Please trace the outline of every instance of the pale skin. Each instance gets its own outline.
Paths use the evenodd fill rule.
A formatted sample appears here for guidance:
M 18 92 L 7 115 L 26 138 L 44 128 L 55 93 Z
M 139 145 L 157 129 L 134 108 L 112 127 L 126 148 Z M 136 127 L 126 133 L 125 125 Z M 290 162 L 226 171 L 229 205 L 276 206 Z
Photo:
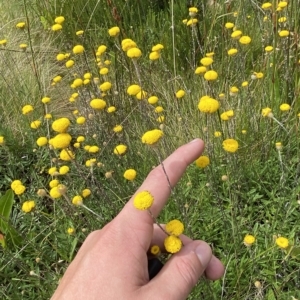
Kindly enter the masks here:
M 219 279 L 224 274 L 224 268 L 221 262 L 213 255 L 210 247 L 206 242 L 199 240 L 193 240 L 186 236 L 180 236 L 184 246 L 180 251 L 172 256 L 157 275 L 150 281 L 147 267 L 148 261 L 147 253 L 151 245 L 156 244 L 163 248 L 163 241 L 166 235 L 154 222 L 148 211 L 137 210 L 133 205 L 134 194 L 117 217 L 100 230 L 92 232 L 87 238 L 75 258 L 66 271 L 56 291 L 51 300 L 62 299 L 82 300 L 103 299 L 107 300 L 114 299 L 162 299 L 177 300 L 186 299 L 194 286 L 202 275 L 211 280 Z M 203 140 L 196 139 L 191 142 L 180 147 L 163 162 L 171 184 L 174 188 L 188 166 L 200 156 L 204 148 Z M 156 218 L 166 203 L 170 193 L 170 187 L 161 165 L 151 171 L 137 192 L 148 190 L 154 197 L 154 202 L 151 208 L 152 213 Z

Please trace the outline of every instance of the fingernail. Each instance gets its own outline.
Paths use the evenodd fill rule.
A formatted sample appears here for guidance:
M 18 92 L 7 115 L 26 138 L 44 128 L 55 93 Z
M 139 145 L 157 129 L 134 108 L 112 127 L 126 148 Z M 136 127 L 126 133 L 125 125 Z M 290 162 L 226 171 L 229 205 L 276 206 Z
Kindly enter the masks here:
M 198 139 L 200 138 L 197 138 L 193 140 L 188 143 L 189 144 L 193 143 L 200 140 Z
M 212 254 L 211 249 L 207 244 L 202 242 L 202 243 L 199 244 L 196 249 L 195 252 L 203 267 L 205 268 L 208 264 L 211 258 Z

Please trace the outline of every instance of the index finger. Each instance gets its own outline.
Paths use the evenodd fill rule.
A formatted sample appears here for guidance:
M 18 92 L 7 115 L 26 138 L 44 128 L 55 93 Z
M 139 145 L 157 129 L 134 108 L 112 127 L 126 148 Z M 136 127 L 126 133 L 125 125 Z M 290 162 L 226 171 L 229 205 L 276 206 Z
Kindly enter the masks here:
M 138 192 L 147 191 L 151 193 L 154 198 L 154 201 L 151 210 L 154 217 L 157 217 L 166 203 L 171 192 L 171 188 L 173 188 L 182 176 L 188 166 L 200 156 L 204 148 L 204 142 L 200 139 L 196 139 L 180 147 L 169 156 L 163 163 L 164 169 L 161 164 L 151 171 L 141 186 L 122 210 L 121 214 L 125 214 L 125 217 L 130 219 L 130 224 L 134 223 L 139 228 L 145 222 L 149 221 L 149 213 L 146 211 L 138 211 L 133 205 L 133 199 Z

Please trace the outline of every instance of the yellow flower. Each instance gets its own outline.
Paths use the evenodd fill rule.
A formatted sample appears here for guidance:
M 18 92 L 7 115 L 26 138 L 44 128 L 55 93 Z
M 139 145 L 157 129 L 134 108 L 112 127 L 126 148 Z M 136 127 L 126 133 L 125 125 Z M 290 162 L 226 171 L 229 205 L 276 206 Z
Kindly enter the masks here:
M 22 182 L 19 180 L 15 180 L 10 184 L 12 185 L 10 185 L 12 190 L 14 191 L 15 190 L 17 186 L 22 185 Z
M 82 45 L 75 45 L 73 48 L 73 53 L 75 54 L 79 54 L 83 53 L 85 49 L 84 48 Z
M 165 116 L 162 115 L 160 116 L 156 119 L 157 122 L 162 123 L 165 121 Z
M 180 239 L 176 236 L 171 235 L 165 238 L 167 239 L 164 240 L 164 244 L 166 251 L 173 254 L 179 252 L 182 247 L 182 243 Z
M 136 43 L 132 40 L 127 38 L 128 39 L 123 39 L 121 43 L 122 49 L 122 50 L 126 52 L 127 51 L 132 48 L 136 48 L 137 47 Z
M 54 179 L 49 182 L 49 186 L 50 188 L 57 187 L 59 184 L 59 180 L 55 179 Z
M 109 35 L 112 37 L 116 37 L 120 32 L 120 28 L 116 26 L 114 27 L 113 27 L 108 30 Z
M 210 57 L 205 57 L 201 59 L 200 62 L 203 66 L 208 66 L 212 64 L 213 63 L 213 59 Z
M 239 40 L 240 43 L 244 45 L 250 44 L 251 42 L 251 38 L 248 36 L 242 36 Z
M 107 112 L 110 113 L 112 113 L 116 111 L 116 107 L 115 106 L 111 106 L 107 108 Z
M 123 129 L 124 128 L 120 125 L 116 125 L 113 129 L 114 132 L 117 133 L 122 131 Z
M 198 108 L 201 112 L 208 113 L 212 113 L 216 112 L 219 108 L 220 105 L 218 101 L 208 96 L 205 96 L 201 97 L 198 104 Z
M 280 110 L 283 111 L 287 111 L 291 109 L 290 105 L 286 103 L 284 103 L 280 105 Z
M 4 136 L 0 136 L 0 145 L 4 145 L 5 141 Z
M 79 116 L 76 120 L 76 123 L 80 125 L 84 124 L 86 122 L 86 118 L 82 116 L 80 118 Z
M 16 28 L 23 29 L 25 28 L 26 24 L 25 22 L 20 22 L 16 24 Z
M 246 81 L 242 82 L 241 86 L 242 84 L 242 87 L 247 87 L 249 83 L 247 82 L 249 81 Z
M 53 138 L 49 141 L 49 144 L 53 146 L 56 149 L 62 149 L 67 148 L 70 144 L 72 138 L 70 134 L 66 133 L 59 133 Z
M 273 51 L 273 47 L 271 46 L 266 46 L 265 49 L 266 52 L 270 52 Z
M 50 102 L 51 101 L 50 97 L 43 97 L 41 100 L 42 103 L 46 104 Z
M 156 60 L 160 58 L 160 52 L 156 51 L 152 51 L 149 55 L 149 59 L 153 61 L 154 60 Z
M 263 8 L 261 9 L 268 10 L 272 8 L 272 4 L 269 2 L 265 2 L 267 3 L 263 3 L 261 7 Z
M 63 78 L 59 75 L 58 75 L 53 78 L 53 82 L 56 83 L 60 82 L 62 79 Z
M 60 175 L 64 175 L 68 173 L 70 169 L 69 167 L 65 165 L 66 166 L 61 166 L 59 169 L 59 173 Z
M 160 113 L 164 111 L 163 107 L 161 106 L 157 106 L 154 111 L 157 113 Z
M 240 131 L 243 133 L 241 134 L 246 134 L 248 132 L 245 130 Z
M 235 86 L 234 86 L 230 88 L 230 95 L 232 96 L 236 95 L 239 91 L 239 89 Z
M 52 31 L 60 31 L 62 28 L 63 27 L 59 24 L 55 24 L 51 27 Z
M 53 186 L 55 187 L 51 188 L 49 193 L 50 195 L 53 199 L 57 199 L 61 197 L 62 195 L 59 190 L 58 186 Z
M 225 28 L 228 29 L 232 29 L 234 27 L 234 23 L 228 22 L 226 23 L 225 24 Z
M 96 153 L 100 151 L 100 148 L 97 146 L 91 146 L 88 150 L 89 153 Z
M 72 204 L 76 205 L 74 206 L 78 206 L 82 205 L 83 201 L 83 200 L 82 196 L 79 195 L 75 195 L 77 196 L 74 196 L 72 200 Z
M 278 247 L 282 249 L 284 249 L 288 248 L 289 244 L 289 242 L 287 238 L 283 237 L 278 237 L 275 242 Z
M 36 206 L 34 201 L 32 200 L 27 200 L 29 201 L 25 201 L 22 206 L 22 210 L 23 212 L 28 213 L 32 211 L 35 207 Z
M 191 18 L 193 19 L 188 20 L 186 24 L 187 26 L 191 26 L 191 27 L 195 26 L 198 22 L 199 21 L 195 18 Z
M 233 110 L 231 110 L 223 112 L 220 116 L 222 120 L 226 121 L 230 119 L 230 118 L 234 116 L 234 114 Z
M 127 146 L 122 144 L 119 145 L 114 148 L 114 154 L 119 155 L 123 155 L 125 154 L 127 150 Z
M 272 114 L 272 112 L 271 108 L 267 107 L 263 109 L 262 110 L 262 115 L 263 117 L 267 117 L 271 115 L 269 114 Z
M 196 7 L 190 7 L 189 10 L 189 14 L 192 18 L 193 17 L 198 13 L 198 8 Z
M 277 20 L 279 21 L 277 22 L 282 23 L 287 21 L 287 18 L 286 17 L 282 17 Z
M 288 3 L 285 1 L 280 1 L 277 6 L 278 7 L 282 9 L 286 7 Z
M 203 156 L 205 155 L 201 156 L 195 161 L 195 162 L 198 167 L 203 168 L 207 167 L 210 163 L 210 160 L 208 156 Z
M 123 177 L 126 179 L 130 181 L 132 181 L 136 178 L 137 172 L 133 169 L 128 169 L 124 172 Z
M 74 80 L 72 85 L 75 87 L 79 87 L 83 85 L 83 80 L 80 78 L 78 78 Z
M 68 60 L 65 64 L 66 67 L 69 68 L 73 67 L 75 63 L 74 60 Z
M 68 129 L 71 123 L 69 119 L 65 117 L 55 120 L 52 124 L 52 129 L 56 132 L 61 133 L 65 133 Z
M 26 115 L 27 114 L 33 111 L 34 109 L 32 105 L 26 105 L 24 106 L 23 106 L 22 110 L 22 114 Z
M 26 189 L 26 187 L 24 185 L 20 184 L 21 185 L 17 185 L 14 189 L 15 190 L 13 190 L 16 195 L 20 195 L 24 193 Z
M 82 197 L 85 198 L 86 198 L 91 195 L 91 190 L 89 189 L 84 189 L 81 193 Z
M 238 50 L 236 48 L 232 48 L 228 50 L 227 53 L 229 56 L 233 56 L 237 54 Z
M 152 104 L 156 104 L 158 101 L 158 97 L 156 96 L 152 96 L 148 98 L 148 103 L 154 105 Z
M 62 149 L 59 156 L 61 160 L 66 161 L 70 161 L 75 158 L 75 154 L 70 150 L 64 149 Z
M 71 227 L 70 226 L 67 230 L 67 232 L 69 235 L 73 235 L 75 233 L 75 229 Z
M 156 44 L 156 45 L 152 47 L 151 51 L 156 52 L 160 52 L 163 48 L 164 50 L 164 46 L 161 44 Z
M 93 109 L 98 110 L 103 110 L 106 106 L 106 102 L 104 100 L 100 99 L 96 99 L 98 98 L 94 99 L 90 101 L 90 105 Z
M 105 45 L 100 45 L 97 50 L 96 56 L 97 54 L 97 56 L 101 56 L 104 52 L 105 54 L 105 52 L 107 48 Z
M 128 57 L 135 59 L 139 58 L 142 54 L 141 50 L 139 48 L 135 47 L 132 48 L 129 49 L 129 51 L 128 49 L 126 53 Z
M 227 139 L 223 141 L 222 145 L 224 150 L 228 152 L 233 153 L 237 151 L 239 146 L 238 142 L 236 140 L 232 139 Z
M 178 90 L 175 94 L 176 98 L 180 99 L 180 98 L 184 97 L 185 93 L 185 91 L 183 90 Z
M 142 143 L 150 145 L 154 145 L 162 138 L 163 134 L 163 132 L 162 131 L 158 129 L 154 129 L 154 130 L 147 131 L 142 137 Z
M 208 81 L 213 81 L 217 79 L 218 77 L 218 76 L 217 72 L 213 70 L 211 70 L 207 71 L 204 75 L 204 78 Z
M 6 46 L 7 42 L 7 40 L 6 39 L 2 39 L 1 41 L 0 39 L 0 45 L 5 46 Z
M 287 30 L 283 30 L 279 31 L 279 36 L 281 37 L 285 37 L 289 36 L 289 31 Z
M 142 100 L 146 98 L 147 96 L 147 92 L 141 90 L 141 91 L 136 94 L 136 98 L 139 100 Z
M 51 119 L 52 117 L 52 115 L 48 113 L 46 114 L 45 114 L 44 118 L 47 119 Z
M 40 147 L 44 146 L 48 144 L 48 140 L 47 137 L 39 137 L 36 142 L 36 144 Z
M 56 175 L 57 173 L 58 175 L 57 168 L 56 167 L 52 167 L 48 170 L 48 174 L 52 176 Z
M 65 20 L 66 19 L 62 16 L 59 16 L 55 18 L 54 22 L 57 24 L 62 24 Z
M 99 87 L 102 92 L 105 92 L 111 89 L 112 85 L 110 82 L 106 81 L 107 82 L 102 83 Z
M 108 74 L 109 70 L 108 68 L 104 67 L 100 69 L 99 73 L 100 75 L 104 75 Z
M 243 242 L 245 246 L 249 247 L 254 244 L 255 240 L 256 240 L 254 236 L 252 235 L 247 234 L 244 238 Z
M 150 252 L 151 254 L 156 256 L 160 254 L 161 250 L 160 252 L 160 249 L 158 245 L 154 245 L 150 248 Z
M 31 121 L 30 127 L 33 129 L 38 129 L 41 125 L 41 121 L 37 120 L 36 120 L 32 122 Z
M 196 68 L 195 73 L 195 74 L 199 75 L 197 74 L 204 74 L 207 70 L 208 69 L 204 66 L 200 66 Z
M 183 223 L 178 220 L 175 219 L 167 223 L 165 229 L 167 233 L 174 236 L 178 236 L 182 234 L 184 230 L 184 226 Z
M 236 30 L 232 32 L 231 37 L 234 39 L 239 39 L 241 37 L 242 33 L 242 31 L 238 30 Z
M 276 149 L 280 151 L 280 149 L 281 151 L 283 147 L 281 142 L 276 142 L 275 145 Z
M 130 85 L 127 89 L 127 94 L 132 95 L 130 96 L 134 96 L 136 95 L 141 91 L 141 87 L 139 85 L 133 84 L 134 85 Z
M 142 191 L 138 193 L 137 193 L 133 200 L 133 203 L 134 207 L 140 210 L 144 210 L 149 209 L 152 205 L 154 201 L 154 198 L 149 191 Z
M 223 134 L 219 131 L 215 131 L 214 134 L 215 137 L 219 137 Z
M 84 31 L 82 30 L 78 30 L 77 32 L 76 30 L 76 35 L 79 36 L 83 35 L 84 33 Z

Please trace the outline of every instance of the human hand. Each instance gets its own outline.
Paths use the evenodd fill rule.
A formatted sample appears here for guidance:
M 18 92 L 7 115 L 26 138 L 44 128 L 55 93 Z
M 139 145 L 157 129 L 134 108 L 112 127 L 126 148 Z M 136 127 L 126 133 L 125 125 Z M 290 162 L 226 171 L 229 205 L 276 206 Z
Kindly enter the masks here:
M 153 224 L 153 220 L 148 211 L 137 210 L 133 205 L 134 195 L 116 218 L 109 223 L 102 229 L 91 233 L 87 238 L 75 258 L 66 271 L 52 299 L 87 299 L 163 299 L 174 300 L 186 298 L 203 273 L 208 279 L 217 280 L 223 275 L 224 269 L 222 264 L 212 253 L 210 246 L 203 241 L 194 241 L 182 234 L 180 237 L 184 245 L 180 251 L 173 255 L 153 279 L 149 280 L 147 255 L 150 245 L 157 244 L 162 249 L 166 235 L 157 225 Z M 172 188 L 178 182 L 189 164 L 198 158 L 204 150 L 203 140 L 197 139 L 188 144 L 181 146 L 163 162 L 166 173 L 169 178 Z M 151 171 L 137 192 L 148 190 L 155 198 L 151 209 L 152 214 L 157 217 L 167 201 L 170 191 L 170 187 L 161 165 Z

